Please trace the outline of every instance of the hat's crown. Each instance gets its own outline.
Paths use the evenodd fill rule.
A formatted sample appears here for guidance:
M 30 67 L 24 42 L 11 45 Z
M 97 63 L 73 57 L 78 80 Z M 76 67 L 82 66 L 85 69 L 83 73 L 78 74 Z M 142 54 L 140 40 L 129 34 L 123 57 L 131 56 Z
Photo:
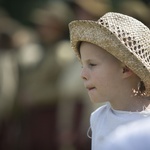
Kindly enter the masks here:
M 150 70 L 150 29 L 147 27 L 141 22 L 133 18 L 122 14 L 116 13 L 111 13 L 111 12 L 106 14 L 98 20 L 98 23 L 106 28 L 111 31 L 111 33 L 115 34 L 118 39 L 129 49 L 131 53 L 135 55 L 141 60 L 142 60 L 143 64 L 147 64 L 146 65 Z

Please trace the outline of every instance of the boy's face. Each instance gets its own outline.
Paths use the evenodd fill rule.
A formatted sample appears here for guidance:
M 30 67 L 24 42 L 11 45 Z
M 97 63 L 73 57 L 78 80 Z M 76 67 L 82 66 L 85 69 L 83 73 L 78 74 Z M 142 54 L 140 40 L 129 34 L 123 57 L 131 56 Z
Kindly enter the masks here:
M 95 102 L 99 102 L 114 101 L 117 96 L 120 86 L 122 78 L 122 69 L 121 62 L 119 61 L 105 50 L 93 44 L 86 42 L 82 42 L 80 47 L 81 61 L 83 67 L 81 72 L 81 76 L 84 82 L 84 84 L 87 89 L 91 101 Z

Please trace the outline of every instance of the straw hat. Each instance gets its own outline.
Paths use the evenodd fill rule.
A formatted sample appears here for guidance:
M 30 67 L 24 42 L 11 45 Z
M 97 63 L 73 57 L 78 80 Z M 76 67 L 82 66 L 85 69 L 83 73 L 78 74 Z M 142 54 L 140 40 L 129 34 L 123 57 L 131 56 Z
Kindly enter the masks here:
M 74 50 L 79 58 L 80 59 L 79 47 L 80 41 L 85 41 L 90 42 L 99 46 L 106 50 L 127 66 L 135 73 L 139 76 L 144 83 L 145 85 L 146 91 L 145 91 L 147 95 L 150 95 L 150 32 L 149 28 L 139 21 L 133 18 L 126 15 L 120 14 L 121 13 L 108 12 L 97 21 L 83 20 L 73 21 L 69 24 L 71 43 L 71 45 Z

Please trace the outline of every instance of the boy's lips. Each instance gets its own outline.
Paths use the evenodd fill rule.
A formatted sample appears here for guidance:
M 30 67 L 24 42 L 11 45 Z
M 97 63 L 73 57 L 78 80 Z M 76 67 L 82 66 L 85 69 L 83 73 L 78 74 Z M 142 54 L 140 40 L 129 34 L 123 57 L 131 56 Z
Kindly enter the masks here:
M 94 87 L 86 87 L 87 90 L 90 91 L 96 88 Z

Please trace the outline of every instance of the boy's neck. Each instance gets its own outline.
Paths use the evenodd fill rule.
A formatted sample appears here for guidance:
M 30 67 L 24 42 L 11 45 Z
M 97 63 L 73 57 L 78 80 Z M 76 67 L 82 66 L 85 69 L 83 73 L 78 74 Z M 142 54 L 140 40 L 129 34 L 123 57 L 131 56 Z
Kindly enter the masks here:
M 113 102 L 111 102 L 111 107 L 112 105 L 113 109 L 117 110 L 128 111 L 134 112 L 138 112 L 148 109 L 150 109 L 150 97 L 142 96 L 136 96 L 130 95 L 132 96 L 127 96 L 121 99 L 117 99 L 119 100 L 115 102 L 117 103 Z

